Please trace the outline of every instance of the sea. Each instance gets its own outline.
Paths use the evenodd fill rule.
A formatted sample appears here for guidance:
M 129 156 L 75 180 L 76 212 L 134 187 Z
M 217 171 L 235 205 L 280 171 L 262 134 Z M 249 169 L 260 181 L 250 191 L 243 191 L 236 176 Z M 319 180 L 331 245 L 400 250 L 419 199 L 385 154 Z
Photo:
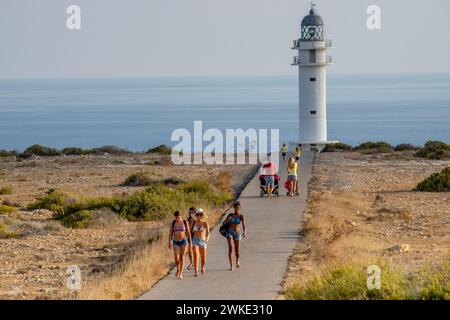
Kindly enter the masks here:
M 294 75 L 281 76 L 165 77 L 139 78 L 58 79 L 0 79 L 0 149 L 23 151 L 28 146 L 38 144 L 58 148 L 73 146 L 89 148 L 107 145 L 114 145 L 134 151 L 144 151 L 159 144 L 176 145 L 170 138 L 175 129 L 186 129 L 193 133 L 194 121 L 202 121 L 203 129 L 216 128 L 225 133 L 225 129 L 279 129 L 280 142 L 296 142 L 298 135 L 298 78 Z M 337 75 L 329 74 L 327 85 L 328 139 L 354 145 L 367 141 L 385 141 L 392 144 L 407 143 L 422 145 L 429 140 L 440 140 L 450 143 L 450 74 L 382 75 Z

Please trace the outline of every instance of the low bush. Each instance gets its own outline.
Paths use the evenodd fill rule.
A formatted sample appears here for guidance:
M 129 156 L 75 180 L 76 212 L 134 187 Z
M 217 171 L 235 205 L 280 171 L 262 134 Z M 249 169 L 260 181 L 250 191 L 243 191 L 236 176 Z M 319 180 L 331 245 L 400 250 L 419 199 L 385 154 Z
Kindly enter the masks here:
M 420 148 L 411 144 L 407 144 L 403 143 L 405 144 L 399 144 L 393 149 L 396 151 L 417 151 L 415 150 L 421 149 Z
M 20 155 L 20 153 L 16 151 L 9 151 L 2 149 L 0 151 L 0 157 L 16 157 Z
M 62 150 L 62 154 L 67 155 L 83 155 L 92 154 L 92 151 L 88 149 L 86 149 L 75 147 L 67 147 Z
M 127 154 L 131 153 L 131 152 L 125 149 L 120 148 L 116 146 L 110 145 L 100 147 L 91 149 L 88 152 L 91 154 L 105 154 L 105 153 L 113 155 L 120 155 Z
M 437 173 L 433 174 L 421 182 L 416 186 L 415 191 L 428 192 L 450 192 L 450 166 Z
M 361 144 L 353 148 L 353 150 L 360 151 L 364 153 L 374 154 L 375 153 L 389 153 L 393 152 L 393 146 L 386 142 L 373 142 L 369 141 Z
M 450 158 L 450 146 L 445 143 L 441 141 L 429 141 L 414 155 L 417 157 L 437 160 L 446 159 Z
M 12 206 L 1 204 L 0 205 L 0 214 L 7 214 L 15 212 L 18 210 L 17 208 Z
M 150 174 L 146 172 L 139 172 L 134 174 L 133 174 L 126 178 L 122 185 L 125 186 L 137 187 L 140 186 L 149 186 L 158 182 L 157 181 L 156 179 L 151 177 L 151 174 Z
M 172 149 L 164 144 L 150 149 L 145 153 L 156 153 L 165 155 L 169 155 L 172 154 Z
M 13 192 L 13 188 L 9 186 L 4 187 L 0 188 L 0 195 L 11 195 Z
M 27 148 L 22 154 L 22 156 L 26 157 L 30 157 L 34 155 L 37 156 L 59 156 L 62 152 L 58 150 L 53 148 L 46 147 L 41 145 L 36 144 Z
M 86 210 L 81 210 L 74 213 L 65 215 L 61 218 L 61 222 L 64 226 L 72 228 L 86 228 L 93 219 L 91 212 L 92 211 Z
M 170 178 L 163 179 L 162 182 L 164 185 L 169 186 L 176 186 L 185 183 L 185 181 L 179 178 L 175 177 L 168 177 Z
M 9 229 L 10 228 L 1 221 L 0 222 L 0 239 L 5 239 L 18 237 L 18 234 L 15 232 Z
M 323 150 L 321 151 L 324 152 L 334 152 L 338 150 L 343 151 L 348 151 L 352 150 L 352 146 L 342 143 L 336 143 L 332 144 L 327 144 Z

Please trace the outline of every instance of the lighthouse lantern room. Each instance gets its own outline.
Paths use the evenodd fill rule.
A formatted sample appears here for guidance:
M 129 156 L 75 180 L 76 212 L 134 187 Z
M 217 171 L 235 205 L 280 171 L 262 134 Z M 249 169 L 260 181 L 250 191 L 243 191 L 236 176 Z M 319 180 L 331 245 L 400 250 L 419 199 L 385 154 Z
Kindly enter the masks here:
M 326 86 L 326 69 L 328 65 L 332 64 L 332 57 L 327 55 L 327 48 L 332 48 L 332 41 L 325 39 L 324 26 L 323 19 L 316 12 L 315 4 L 312 4 L 309 14 L 302 19 L 300 33 L 300 39 L 294 40 L 292 49 L 298 51 L 298 55 L 294 57 L 292 65 L 298 66 L 299 72 L 299 142 L 304 150 L 315 150 L 320 151 L 324 148 L 326 144 L 336 142 L 327 140 Z

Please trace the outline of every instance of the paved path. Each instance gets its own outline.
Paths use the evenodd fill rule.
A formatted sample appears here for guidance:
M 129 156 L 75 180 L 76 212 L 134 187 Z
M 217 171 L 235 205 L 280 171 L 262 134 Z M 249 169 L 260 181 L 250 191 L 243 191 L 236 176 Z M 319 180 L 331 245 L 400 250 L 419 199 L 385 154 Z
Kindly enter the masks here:
M 280 197 L 269 199 L 259 197 L 259 185 L 258 174 L 253 178 L 242 193 L 240 199 L 247 226 L 247 238 L 242 240 L 241 253 L 241 268 L 234 271 L 228 271 L 227 245 L 226 240 L 218 232 L 218 228 L 213 228 L 208 247 L 207 273 L 197 278 L 193 278 L 193 271 L 185 271 L 183 280 L 177 280 L 174 275 L 174 270 L 138 299 L 151 300 L 158 299 L 195 300 L 210 299 L 215 300 L 272 299 L 276 298 L 284 274 L 287 266 L 287 261 L 298 241 L 302 214 L 306 205 L 307 183 L 310 178 L 314 154 L 310 152 L 302 152 L 301 164 L 300 197 L 286 197 L 286 192 L 282 185 L 286 178 L 286 166 L 280 158 L 280 174 L 282 178 L 280 186 Z

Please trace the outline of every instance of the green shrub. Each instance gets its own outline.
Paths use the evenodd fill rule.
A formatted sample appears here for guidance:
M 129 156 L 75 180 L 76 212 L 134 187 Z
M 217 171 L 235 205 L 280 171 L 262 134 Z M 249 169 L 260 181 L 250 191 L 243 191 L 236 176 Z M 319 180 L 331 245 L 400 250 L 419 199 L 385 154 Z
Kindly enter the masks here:
M 130 186 L 134 187 L 141 186 L 149 186 L 153 184 L 158 183 L 156 179 L 152 178 L 150 174 L 146 172 L 139 172 L 134 174 L 133 174 L 126 178 L 122 185 L 125 186 Z
M 18 237 L 18 234 L 15 232 L 10 230 L 9 227 L 2 222 L 0 220 L 0 239 L 5 239 Z
M 156 153 L 161 154 L 168 155 L 172 154 L 172 149 L 164 144 L 150 149 L 145 153 Z
M 32 202 L 27 206 L 27 210 L 46 209 L 51 211 L 57 214 L 64 214 L 64 210 L 66 206 L 67 206 L 69 202 L 74 202 L 70 196 L 66 193 L 61 191 L 55 190 L 50 190 L 45 197 L 39 198 Z
M 170 177 L 163 180 L 162 179 L 162 183 L 168 186 L 176 186 L 185 183 L 185 181 L 179 178 L 175 177 Z
M 357 151 L 361 151 L 364 153 L 389 153 L 393 152 L 393 146 L 386 142 L 373 142 L 369 141 L 361 144 L 353 148 L 353 149 Z
M 177 189 L 189 195 L 194 195 L 198 199 L 203 199 L 214 205 L 221 205 L 233 199 L 233 194 L 226 192 L 218 192 L 214 189 L 211 186 L 207 181 L 201 180 L 195 180 L 180 185 Z
M 415 151 L 419 149 L 421 149 L 420 148 L 411 144 L 399 144 L 393 149 L 396 151 Z
M 0 195 L 11 195 L 13 192 L 13 188 L 9 186 L 4 187 L 0 188 Z
M 308 281 L 304 287 L 294 287 L 287 291 L 286 295 L 289 299 L 300 300 L 347 300 L 388 299 L 402 299 L 406 298 L 405 286 L 406 282 L 402 273 L 396 270 L 392 270 L 385 266 L 382 266 L 381 289 L 368 289 L 367 282 L 368 275 L 366 269 L 353 264 L 344 264 L 346 265 L 335 266 L 324 270 L 317 276 Z
M 450 166 L 441 171 L 430 176 L 421 182 L 416 186 L 415 191 L 430 192 L 446 192 L 450 191 Z
M 294 286 L 288 289 L 284 293 L 288 299 L 301 300 L 308 300 L 313 299 L 320 300 L 324 299 L 331 300 L 348 300 L 352 299 L 363 300 L 372 299 L 395 300 L 450 300 L 450 254 L 446 260 L 439 264 L 431 263 L 419 269 L 408 270 L 396 267 L 394 268 L 381 261 L 376 263 L 381 269 L 381 289 L 367 289 L 367 284 L 368 276 L 366 267 L 362 267 L 349 263 L 350 264 L 337 265 L 327 269 L 322 270 L 319 274 L 311 279 L 303 286 Z
M 65 215 L 61 218 L 61 222 L 64 226 L 72 228 L 86 228 L 92 220 L 93 218 L 91 212 L 87 210 L 81 210 L 79 211 Z
M 22 154 L 25 157 L 29 157 L 34 155 L 37 156 L 57 156 L 61 154 L 62 153 L 58 150 L 53 148 L 46 147 L 41 145 L 36 144 L 27 148 Z
M 443 264 L 434 268 L 427 268 L 418 275 L 416 280 L 421 284 L 418 294 L 418 299 L 423 300 L 450 300 L 450 255 Z
M 349 145 L 342 143 L 336 143 L 332 144 L 327 144 L 323 150 L 321 151 L 324 152 L 334 152 L 337 150 L 347 151 L 352 150 L 352 147 Z
M 115 155 L 119 155 L 128 154 L 131 152 L 127 150 L 120 148 L 116 146 L 110 145 L 105 145 L 107 146 L 97 147 L 99 148 L 94 148 L 90 150 L 89 151 L 90 154 L 99 154 L 99 155 L 107 153 L 108 154 Z
M 429 141 L 414 155 L 421 158 L 424 158 L 437 160 L 450 158 L 450 146 L 445 143 L 441 141 Z
M 0 205 L 0 214 L 7 214 L 12 213 L 17 211 L 17 208 L 12 206 L 1 204 Z
M 0 157 L 16 157 L 20 155 L 20 153 L 16 151 L 9 151 L 1 149 L 0 152 Z
M 67 147 L 62 150 L 62 153 L 65 155 L 83 155 L 92 154 L 92 151 L 88 149 L 86 149 L 75 147 Z
M 77 221 L 74 217 L 68 218 L 68 216 L 75 215 L 81 211 L 88 211 L 107 208 L 119 215 L 122 218 L 126 218 L 130 220 L 156 220 L 165 218 L 171 215 L 174 211 L 202 204 L 209 206 L 220 206 L 233 199 L 232 194 L 225 192 L 221 192 L 210 186 L 208 182 L 204 181 L 191 181 L 193 182 L 181 183 L 174 187 L 170 187 L 161 182 L 152 185 L 143 190 L 130 195 L 117 196 L 108 198 L 104 197 L 92 198 L 81 196 L 74 196 L 58 190 L 50 190 L 47 195 L 34 201 L 27 206 L 28 210 L 43 209 L 47 209 L 55 213 L 55 218 L 60 220 L 69 219 L 67 225 L 70 225 L 73 220 Z

